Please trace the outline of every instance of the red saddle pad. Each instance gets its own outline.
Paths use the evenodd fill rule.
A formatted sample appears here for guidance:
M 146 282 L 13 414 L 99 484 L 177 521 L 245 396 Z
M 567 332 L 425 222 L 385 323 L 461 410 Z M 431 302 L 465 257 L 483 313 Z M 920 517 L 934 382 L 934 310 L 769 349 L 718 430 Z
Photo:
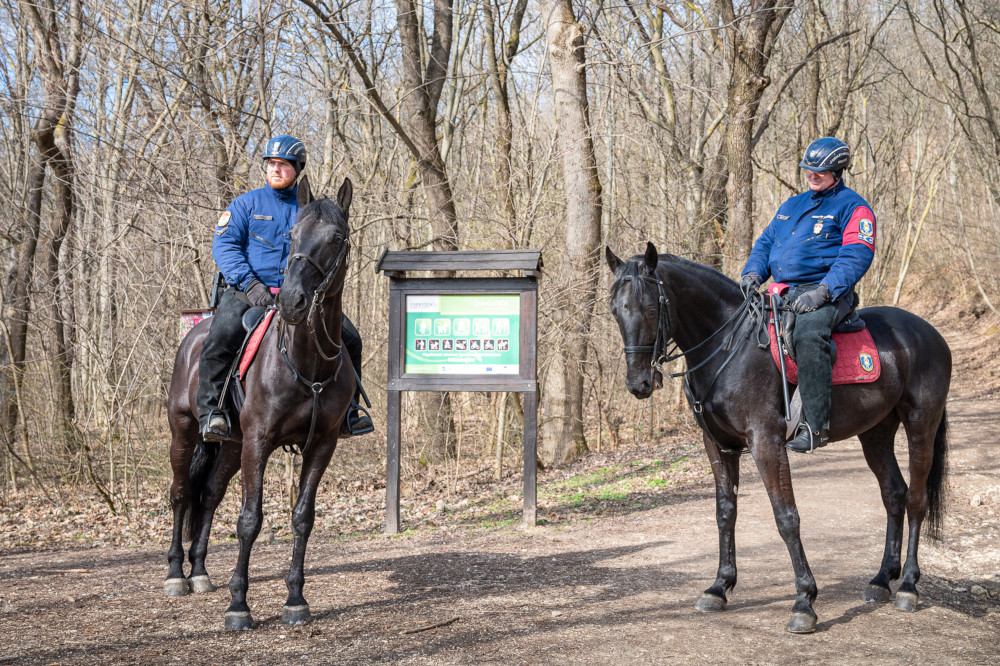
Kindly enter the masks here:
M 268 310 L 260 323 L 256 326 L 247 343 L 239 365 L 239 380 L 243 380 L 247 371 L 254 359 L 263 338 L 268 329 L 274 314 L 277 310 Z
M 837 347 L 837 356 L 833 369 L 833 385 L 875 382 L 880 375 L 881 367 L 877 349 L 869 331 L 866 327 L 860 331 L 851 333 L 833 333 L 833 339 Z M 797 364 L 785 355 L 786 375 L 790 383 L 797 384 Z M 770 347 L 773 360 L 777 365 L 779 352 L 776 340 L 773 322 L 769 322 Z

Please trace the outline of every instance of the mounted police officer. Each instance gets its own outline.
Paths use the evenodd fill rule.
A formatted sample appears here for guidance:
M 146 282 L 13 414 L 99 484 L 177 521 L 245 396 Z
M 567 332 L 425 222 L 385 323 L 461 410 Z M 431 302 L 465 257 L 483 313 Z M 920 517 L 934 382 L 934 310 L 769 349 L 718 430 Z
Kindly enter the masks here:
M 828 443 L 832 373 L 831 342 L 839 314 L 850 308 L 841 307 L 853 297 L 853 288 L 870 267 L 874 256 L 875 218 L 870 206 L 860 195 L 844 185 L 842 177 L 851 160 L 850 147 L 835 137 L 823 137 L 811 142 L 799 166 L 806 171 L 809 191 L 790 198 L 782 204 L 774 218 L 755 243 L 741 276 L 741 287 L 747 295 L 757 291 L 767 277 L 790 286 L 786 301 L 797 315 L 792 337 L 796 356 L 804 422 L 786 446 L 790 450 L 807 453 Z
M 292 136 L 282 135 L 268 140 L 262 157 L 268 185 L 237 197 L 220 217 L 216 227 L 212 250 L 213 257 L 228 285 L 220 299 L 202 350 L 199 368 L 198 410 L 201 433 L 204 441 L 224 441 L 230 438 L 230 423 L 227 407 L 220 399 L 225 382 L 245 335 L 241 317 L 253 306 L 271 306 L 284 278 L 284 268 L 289 254 L 290 232 L 298 213 L 297 182 L 306 162 L 306 151 L 302 142 Z M 345 315 L 342 336 L 360 383 L 362 344 L 360 334 Z M 372 429 L 371 419 L 359 411 L 356 395 L 341 433 L 345 434 L 366 432 Z

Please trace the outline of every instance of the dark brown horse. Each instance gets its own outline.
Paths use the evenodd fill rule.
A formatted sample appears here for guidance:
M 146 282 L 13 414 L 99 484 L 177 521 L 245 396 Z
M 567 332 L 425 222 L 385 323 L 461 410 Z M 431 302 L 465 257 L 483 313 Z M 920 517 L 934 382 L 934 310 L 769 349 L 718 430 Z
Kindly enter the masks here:
M 242 468 L 242 504 L 237 530 L 240 546 L 236 567 L 229 585 L 233 600 L 225 613 L 226 629 L 250 629 L 254 624 L 246 601 L 249 556 L 262 524 L 262 498 L 264 470 L 270 455 L 282 445 L 297 445 L 303 449 L 299 494 L 292 513 L 294 541 L 291 565 L 286 580 L 289 594 L 281 615 L 284 622 L 297 625 L 312 619 L 303 593 L 305 548 L 314 523 L 316 490 L 336 447 L 339 431 L 355 389 L 355 377 L 341 341 L 343 287 L 349 252 L 348 213 L 354 187 L 346 178 L 335 201 L 323 198 L 312 202 L 307 180 L 298 187 L 300 211 L 291 232 L 290 254 L 277 300 L 278 316 L 262 341 L 258 356 L 245 375 L 246 397 L 239 419 L 233 421 L 233 439 L 222 444 L 204 443 L 199 437 L 196 401 L 200 352 L 212 318 L 199 323 L 184 339 L 177 354 L 168 401 L 168 416 L 172 433 L 171 460 L 174 478 L 171 491 L 174 527 L 165 592 L 172 595 L 213 590 L 204 562 L 212 520 L 232 476 Z M 190 578 L 184 577 L 182 536 L 184 517 L 189 510 L 192 532 Z
M 663 379 L 658 366 L 669 339 L 686 359 L 685 394 L 703 430 L 704 445 L 715 477 L 720 554 L 716 580 L 703 594 L 695 608 L 705 612 L 723 611 L 737 579 L 734 536 L 740 452 L 750 451 L 770 498 L 779 532 L 792 558 L 797 596 L 787 630 L 796 633 L 814 632 L 817 618 L 812 606 L 818 591 L 803 550 L 785 443 L 786 435 L 781 377 L 768 349 L 759 346 L 763 312 L 757 294 L 745 299 L 736 283 L 715 270 L 672 255 L 659 255 L 651 243 L 644 254 L 623 262 L 607 247 L 605 256 L 616 277 L 609 302 L 625 343 L 628 388 L 637 398 L 648 398 Z M 943 337 L 925 320 L 897 308 L 877 307 L 860 311 L 877 345 L 882 371 L 875 383 L 833 386 L 830 442 L 858 436 L 869 467 L 877 477 L 887 516 L 886 543 L 881 567 L 862 595 L 865 601 L 884 602 L 891 598 L 890 582 L 903 576 L 894 601 L 901 610 L 914 611 L 918 603 L 917 583 L 920 577 L 917 554 L 922 523 L 927 517 L 932 535 L 938 529 L 943 513 L 943 483 L 947 454 L 945 405 L 951 377 L 951 353 Z M 894 452 L 894 436 L 902 423 L 909 446 L 909 489 L 902 476 Z M 901 566 L 904 517 L 908 527 L 906 566 Z

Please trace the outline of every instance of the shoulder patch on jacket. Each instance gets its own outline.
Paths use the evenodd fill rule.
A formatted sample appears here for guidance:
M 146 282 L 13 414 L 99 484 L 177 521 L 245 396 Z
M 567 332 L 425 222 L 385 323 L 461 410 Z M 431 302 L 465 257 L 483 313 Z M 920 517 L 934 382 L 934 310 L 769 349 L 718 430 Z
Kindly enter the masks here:
M 217 223 L 217 227 L 221 229 L 226 227 L 230 220 L 231 216 L 231 212 L 227 210 L 222 213 Z

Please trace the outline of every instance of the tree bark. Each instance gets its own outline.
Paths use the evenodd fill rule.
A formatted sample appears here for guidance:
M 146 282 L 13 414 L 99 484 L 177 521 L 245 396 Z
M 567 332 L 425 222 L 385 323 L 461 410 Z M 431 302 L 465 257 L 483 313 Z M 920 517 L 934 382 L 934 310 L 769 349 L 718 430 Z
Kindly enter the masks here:
M 774 41 L 794 3 L 790 1 L 779 6 L 776 0 L 751 0 L 744 13 L 737 17 L 731 0 L 716 0 L 723 24 L 729 79 L 727 89 L 727 104 L 729 116 L 726 138 L 728 162 L 728 178 L 726 189 L 729 212 L 723 246 L 723 271 L 731 277 L 739 273 L 752 247 L 753 239 L 753 170 L 752 159 L 754 128 L 761 99 L 771 81 L 766 72 Z
M 544 0 L 541 4 L 545 23 L 557 125 L 557 145 L 561 158 L 566 205 L 565 212 L 565 268 L 574 274 L 553 314 L 553 320 L 559 331 L 547 352 L 549 363 L 543 378 L 542 398 L 543 418 L 541 424 L 539 454 L 544 464 L 568 461 L 587 451 L 583 428 L 584 367 L 587 355 L 587 335 L 593 316 L 597 287 L 602 208 L 601 189 L 589 119 L 584 34 L 581 26 L 575 21 L 570 0 Z

